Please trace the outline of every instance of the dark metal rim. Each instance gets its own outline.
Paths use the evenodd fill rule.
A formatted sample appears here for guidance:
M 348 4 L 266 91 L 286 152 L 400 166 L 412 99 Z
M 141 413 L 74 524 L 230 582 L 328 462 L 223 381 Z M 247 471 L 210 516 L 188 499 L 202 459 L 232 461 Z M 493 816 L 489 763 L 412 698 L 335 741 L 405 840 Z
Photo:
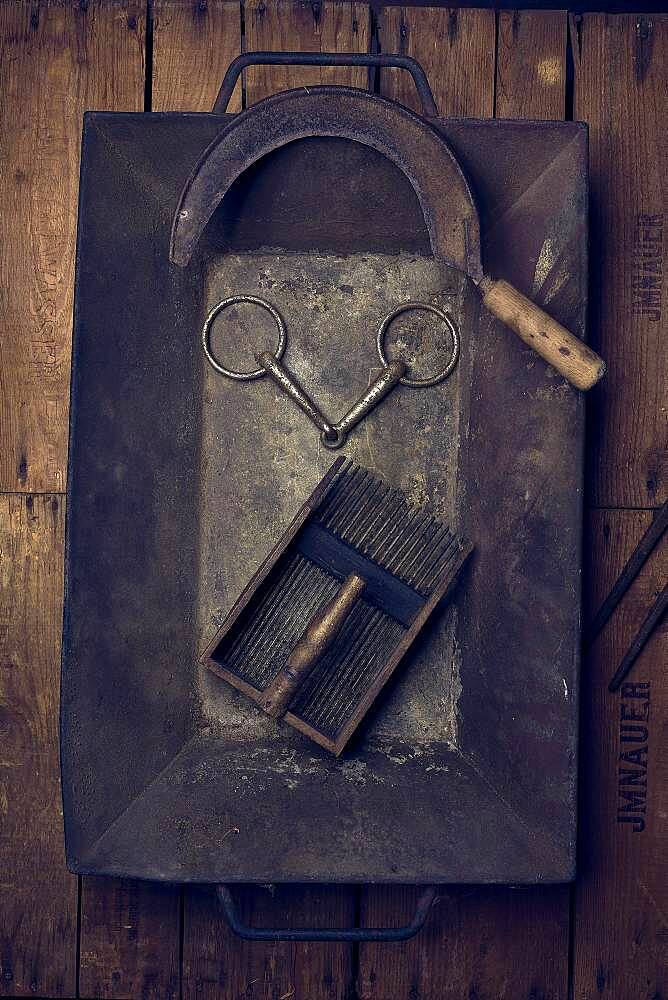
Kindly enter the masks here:
M 225 309 L 235 304 L 246 303 L 256 305 L 266 310 L 273 318 L 280 334 L 274 356 L 279 362 L 285 351 L 287 340 L 287 333 L 285 324 L 279 312 L 268 301 L 256 296 L 244 294 L 238 294 L 219 301 L 208 313 L 202 331 L 202 344 L 207 359 L 211 365 L 218 373 L 235 380 L 244 381 L 251 381 L 262 377 L 267 374 L 265 368 L 260 368 L 247 372 L 241 372 L 225 367 L 216 359 L 211 350 L 210 341 L 211 330 L 214 319 Z
M 385 352 L 384 341 L 389 326 L 394 319 L 406 312 L 415 310 L 429 312 L 435 315 L 445 323 L 450 333 L 452 341 L 451 355 L 447 365 L 439 372 L 431 376 L 423 378 L 410 378 L 405 376 L 400 379 L 400 383 L 410 387 L 421 388 L 433 386 L 446 379 L 454 369 L 458 361 L 460 346 L 460 340 L 458 332 L 449 315 L 443 310 L 432 304 L 412 301 L 401 305 L 389 313 L 380 324 L 377 334 L 377 352 L 382 363 L 386 368 L 389 363 Z
M 213 107 L 213 113 L 220 114 L 225 113 L 240 74 L 247 67 L 253 65 L 287 65 L 389 67 L 404 69 L 411 74 L 421 101 L 423 115 L 427 117 L 436 117 L 438 113 L 433 94 L 423 67 L 413 58 L 397 54 L 330 53 L 314 52 L 280 52 L 256 51 L 243 54 L 233 60 L 226 72 Z
M 415 936 L 423 926 L 430 909 L 436 900 L 436 886 L 425 887 L 419 898 L 411 922 L 401 927 L 380 928 L 254 928 L 245 924 L 240 920 L 229 888 L 225 884 L 216 887 L 217 895 L 228 923 L 233 932 L 243 939 L 255 941 L 315 941 L 362 942 L 387 942 L 404 941 Z

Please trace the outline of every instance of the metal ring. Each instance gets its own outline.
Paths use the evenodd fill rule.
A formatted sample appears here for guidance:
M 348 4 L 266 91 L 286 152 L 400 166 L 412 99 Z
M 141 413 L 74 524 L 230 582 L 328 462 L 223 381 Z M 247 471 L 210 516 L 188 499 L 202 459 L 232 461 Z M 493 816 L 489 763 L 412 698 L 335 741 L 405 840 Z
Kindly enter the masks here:
M 280 314 L 269 302 L 256 296 L 240 294 L 223 299 L 212 308 L 206 318 L 202 331 L 202 342 L 205 354 L 209 362 L 216 371 L 225 376 L 235 380 L 248 381 L 260 378 L 266 374 L 265 368 L 259 368 L 250 372 L 239 372 L 225 367 L 218 362 L 212 353 L 210 345 L 211 328 L 214 320 L 220 312 L 232 305 L 243 303 L 249 303 L 259 306 L 267 311 L 273 318 L 278 328 L 279 338 L 274 356 L 278 362 L 284 354 L 287 342 L 287 334 L 285 324 Z
M 438 307 L 428 303 L 416 302 L 408 302 L 401 305 L 387 315 L 381 323 L 377 333 L 377 351 L 382 364 L 387 368 L 388 362 L 384 346 L 384 341 L 387 330 L 391 322 L 400 315 L 408 311 L 417 310 L 430 312 L 437 316 L 446 324 L 452 339 L 452 351 L 450 359 L 446 367 L 440 372 L 430 377 L 420 379 L 416 378 L 402 377 L 399 383 L 411 387 L 427 387 L 435 385 L 447 378 L 456 366 L 459 357 L 460 343 L 459 334 L 448 314 Z
M 320 435 L 321 443 L 327 448 L 331 450 L 335 450 L 343 447 L 347 439 L 347 433 L 341 431 L 335 427 L 333 429 L 335 433 L 332 437 L 328 437 L 326 431 L 322 431 Z

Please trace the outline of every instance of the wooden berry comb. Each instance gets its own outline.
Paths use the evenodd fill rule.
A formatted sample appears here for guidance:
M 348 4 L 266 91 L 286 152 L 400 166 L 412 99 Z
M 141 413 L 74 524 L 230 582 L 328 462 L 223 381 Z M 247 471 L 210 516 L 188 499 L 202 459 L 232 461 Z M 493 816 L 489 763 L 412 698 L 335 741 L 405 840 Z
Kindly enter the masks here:
M 271 716 L 281 718 L 338 756 L 433 610 L 449 594 L 472 548 L 426 511 L 411 505 L 404 495 L 361 467 L 341 457 L 336 461 L 243 592 L 203 654 L 200 662 L 250 697 Z

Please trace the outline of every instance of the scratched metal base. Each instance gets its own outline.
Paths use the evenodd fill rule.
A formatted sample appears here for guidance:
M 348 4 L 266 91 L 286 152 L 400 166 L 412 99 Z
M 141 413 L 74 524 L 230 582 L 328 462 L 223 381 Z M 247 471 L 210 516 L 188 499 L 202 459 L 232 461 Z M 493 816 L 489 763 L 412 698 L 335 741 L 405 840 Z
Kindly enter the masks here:
M 84 139 L 77 271 L 62 692 L 62 764 L 68 866 L 75 871 L 177 881 L 270 881 L 524 882 L 565 880 L 573 876 L 574 846 L 583 402 L 557 375 L 479 307 L 477 293 L 455 275 L 439 290 L 416 200 L 402 175 L 371 150 L 338 140 L 294 142 L 244 175 L 212 221 L 198 257 L 185 272 L 167 263 L 170 217 L 189 169 L 221 125 L 217 116 L 93 114 L 87 117 Z M 237 692 L 196 664 L 198 653 L 332 459 L 307 419 L 266 380 L 247 384 L 225 382 L 205 364 L 198 335 L 207 307 L 225 294 L 257 293 L 280 307 L 289 328 L 286 361 L 331 417 L 339 417 L 377 371 L 373 333 L 383 315 L 409 296 L 445 303 L 461 326 L 462 358 L 449 382 L 426 391 L 398 388 L 350 436 L 345 453 L 411 495 L 476 542 L 476 556 L 453 606 L 435 617 L 339 761 L 296 733 L 269 720 Z M 586 290 L 586 136 L 579 125 L 456 121 L 443 126 L 481 201 L 487 270 L 510 280 L 573 329 L 583 331 Z M 243 368 L 275 333 L 248 310 L 220 317 L 213 346 Z M 438 365 L 442 348 L 428 324 L 411 318 L 394 330 L 398 347 L 426 371 Z M 221 244 L 222 221 L 233 235 Z
M 202 403 L 203 466 L 201 534 L 198 597 L 198 642 L 204 648 L 276 538 L 337 456 L 319 443 L 318 431 L 268 379 L 247 384 L 230 382 L 205 364 Z M 375 346 L 375 334 L 381 319 L 399 303 L 408 299 L 433 301 L 448 310 L 461 327 L 465 327 L 465 284 L 454 270 L 445 289 L 434 261 L 416 254 L 363 254 L 342 256 L 279 252 L 215 255 L 207 269 L 207 310 L 219 300 L 241 291 L 265 297 L 280 310 L 289 331 L 285 362 L 333 420 L 341 416 L 381 369 Z M 398 388 L 352 434 L 342 452 L 367 468 L 378 469 L 419 504 L 430 499 L 440 519 L 454 526 L 460 522 L 456 500 L 461 404 L 468 378 L 468 365 L 465 359 L 446 384 L 426 390 Z M 454 660 L 453 614 L 445 613 L 435 634 L 429 657 L 418 657 L 408 673 L 399 698 L 366 729 L 410 737 L 416 721 L 447 742 L 456 739 L 456 671 L 432 669 L 435 649 L 444 665 Z M 256 309 L 243 307 L 222 315 L 215 329 L 214 346 L 233 369 L 250 370 L 256 351 L 275 344 L 274 324 Z M 286 732 L 206 670 L 199 674 L 203 709 L 212 724 L 228 727 L 232 718 L 249 733 L 283 742 Z M 424 373 L 442 370 L 450 347 L 437 323 L 417 312 L 394 324 L 391 341 Z M 431 428 L 439 427 L 439 463 L 432 469 Z M 433 699 L 448 708 L 434 716 L 429 707 Z M 230 523 L 238 525 L 233 547 L 227 541 Z M 415 427 L 414 436 L 396 432 L 397 426 Z

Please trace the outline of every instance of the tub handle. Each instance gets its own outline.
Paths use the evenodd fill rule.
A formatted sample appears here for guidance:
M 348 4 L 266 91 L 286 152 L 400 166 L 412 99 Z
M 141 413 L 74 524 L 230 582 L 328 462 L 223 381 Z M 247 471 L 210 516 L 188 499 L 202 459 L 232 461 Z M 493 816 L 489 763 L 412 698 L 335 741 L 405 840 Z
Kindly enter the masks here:
M 429 911 L 436 900 L 436 886 L 426 887 L 420 895 L 411 921 L 402 927 L 376 928 L 353 927 L 347 928 L 256 928 L 246 925 L 240 919 L 230 889 L 225 885 L 218 885 L 216 891 L 228 924 L 234 933 L 245 940 L 262 941 L 380 942 L 392 942 L 408 940 L 417 934 L 424 924 Z
M 423 68 L 416 60 L 410 57 L 397 54 L 335 53 L 309 52 L 282 52 L 256 51 L 242 54 L 233 60 L 226 72 L 219 92 L 213 107 L 213 114 L 224 114 L 239 76 L 244 69 L 252 65 L 326 66 L 331 67 L 342 66 L 386 68 L 390 67 L 404 69 L 410 73 L 414 81 L 421 102 L 423 115 L 427 117 L 437 117 L 438 113 L 432 91 Z

